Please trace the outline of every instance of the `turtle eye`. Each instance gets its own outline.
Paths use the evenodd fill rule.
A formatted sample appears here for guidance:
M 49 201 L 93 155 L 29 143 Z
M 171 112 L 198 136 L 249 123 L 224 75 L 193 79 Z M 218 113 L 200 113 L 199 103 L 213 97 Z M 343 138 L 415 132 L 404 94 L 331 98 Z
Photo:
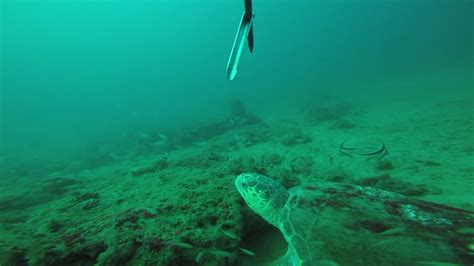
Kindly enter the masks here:
M 269 191 L 266 190 L 261 193 L 263 193 L 263 197 L 266 199 L 268 199 L 270 195 Z

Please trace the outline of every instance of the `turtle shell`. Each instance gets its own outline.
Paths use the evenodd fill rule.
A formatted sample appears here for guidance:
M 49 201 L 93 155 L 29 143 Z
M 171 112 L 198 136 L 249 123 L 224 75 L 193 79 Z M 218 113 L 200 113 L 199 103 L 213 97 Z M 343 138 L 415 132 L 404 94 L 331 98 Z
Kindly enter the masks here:
M 290 197 L 280 213 L 279 228 L 289 245 L 287 259 L 297 261 L 299 265 L 315 265 L 332 262 L 344 265 L 411 265 L 415 262 L 433 262 L 470 263 L 474 262 L 474 257 L 469 249 L 473 242 L 472 235 L 465 235 L 473 230 L 460 230 L 473 227 L 474 216 L 472 212 L 408 198 L 399 194 L 368 187 L 325 182 L 305 186 L 300 186 L 290 189 Z

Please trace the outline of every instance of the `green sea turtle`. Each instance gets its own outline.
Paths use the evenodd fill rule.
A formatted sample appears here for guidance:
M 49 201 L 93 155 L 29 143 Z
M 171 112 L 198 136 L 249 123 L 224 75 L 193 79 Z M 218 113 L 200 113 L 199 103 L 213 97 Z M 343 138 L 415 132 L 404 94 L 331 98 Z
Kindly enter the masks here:
M 276 265 L 415 265 L 419 264 L 440 265 L 444 263 L 467 264 L 471 265 L 474 261 L 473 242 L 474 213 L 468 211 L 406 197 L 402 195 L 369 187 L 327 182 L 316 182 L 306 186 L 298 186 L 287 190 L 278 182 L 268 177 L 252 173 L 243 173 L 236 178 L 235 185 L 249 207 L 268 222 L 280 230 L 288 244 L 288 249 L 285 255 L 272 263 Z

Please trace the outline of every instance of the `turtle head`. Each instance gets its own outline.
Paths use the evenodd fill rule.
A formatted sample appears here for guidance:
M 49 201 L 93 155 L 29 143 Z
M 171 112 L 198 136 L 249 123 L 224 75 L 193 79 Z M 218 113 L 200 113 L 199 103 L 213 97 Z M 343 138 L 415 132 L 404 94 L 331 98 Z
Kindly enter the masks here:
M 289 196 L 287 189 L 278 182 L 268 177 L 253 173 L 243 173 L 236 178 L 235 183 L 237 189 L 249 207 L 264 218 L 264 219 L 273 224 L 280 210 L 285 204 Z

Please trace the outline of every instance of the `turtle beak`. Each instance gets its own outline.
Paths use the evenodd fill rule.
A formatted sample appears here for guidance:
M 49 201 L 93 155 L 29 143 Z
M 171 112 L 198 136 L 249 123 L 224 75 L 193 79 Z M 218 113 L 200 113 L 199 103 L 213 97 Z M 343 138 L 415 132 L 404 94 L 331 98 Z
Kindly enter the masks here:
M 243 186 L 247 187 L 249 186 L 256 185 L 257 181 L 254 175 L 246 173 L 243 173 L 238 176 L 235 181 L 236 186 Z
M 235 180 L 235 185 L 240 194 L 243 195 L 243 189 L 247 187 L 247 185 L 245 183 L 245 177 L 244 177 L 241 175 L 239 175 Z

